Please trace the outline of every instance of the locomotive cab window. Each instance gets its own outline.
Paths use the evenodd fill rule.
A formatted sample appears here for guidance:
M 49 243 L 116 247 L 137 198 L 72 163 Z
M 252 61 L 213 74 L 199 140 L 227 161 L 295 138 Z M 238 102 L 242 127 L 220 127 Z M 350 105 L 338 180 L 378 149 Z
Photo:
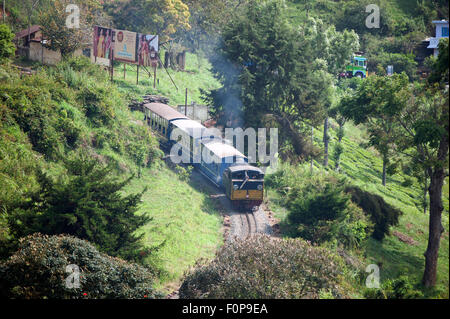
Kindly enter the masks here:
M 232 174 L 232 178 L 235 179 L 241 179 L 241 180 L 245 178 L 245 172 L 243 171 L 237 171 L 239 172 L 235 172 Z
M 258 172 L 254 171 L 249 171 L 248 174 L 249 178 L 252 179 L 260 179 L 260 174 Z

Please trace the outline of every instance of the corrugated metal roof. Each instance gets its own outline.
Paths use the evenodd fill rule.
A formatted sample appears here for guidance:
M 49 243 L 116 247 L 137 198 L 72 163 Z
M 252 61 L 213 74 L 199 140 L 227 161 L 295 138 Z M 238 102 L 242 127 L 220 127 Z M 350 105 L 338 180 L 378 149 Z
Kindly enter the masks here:
M 159 103 L 148 103 L 143 105 L 145 106 L 143 107 L 147 108 L 153 112 L 157 114 L 163 118 L 168 120 L 181 119 L 187 119 L 189 118 L 180 113 L 170 106 L 165 104 Z
M 245 158 L 247 157 L 237 150 L 232 146 L 227 144 L 225 144 L 220 141 L 212 141 L 210 142 L 203 142 L 202 144 L 212 152 L 219 158 L 232 157 L 234 156 L 239 157 Z
M 249 165 L 233 165 L 228 168 L 231 172 L 242 171 L 246 170 L 249 171 L 256 171 L 261 174 L 264 174 L 262 170 L 257 167 Z
M 188 119 L 182 119 L 178 120 L 175 120 L 171 122 L 174 126 L 182 130 L 187 133 L 191 136 L 196 137 L 200 137 L 202 136 L 202 132 L 207 129 L 203 126 L 203 125 L 195 121 Z M 194 135 L 194 130 L 198 130 Z
M 15 40 L 22 38 L 26 36 L 28 36 L 28 28 L 25 29 L 15 34 Z M 40 30 L 41 26 L 39 25 L 34 25 L 30 27 L 30 34 L 34 33 Z

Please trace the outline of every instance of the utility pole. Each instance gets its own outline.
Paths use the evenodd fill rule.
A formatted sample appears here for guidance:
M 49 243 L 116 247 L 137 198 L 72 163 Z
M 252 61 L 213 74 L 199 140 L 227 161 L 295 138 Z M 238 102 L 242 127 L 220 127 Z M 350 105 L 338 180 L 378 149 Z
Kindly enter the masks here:
M 185 116 L 187 116 L 187 96 L 188 90 L 186 87 L 185 94 Z
M 5 4 L 5 0 L 3 0 L 3 23 L 5 23 L 6 15 Z

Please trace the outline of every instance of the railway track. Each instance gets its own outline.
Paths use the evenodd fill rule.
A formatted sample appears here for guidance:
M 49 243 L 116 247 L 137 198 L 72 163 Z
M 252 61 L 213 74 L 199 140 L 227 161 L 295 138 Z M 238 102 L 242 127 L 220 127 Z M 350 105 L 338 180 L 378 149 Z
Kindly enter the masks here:
M 257 233 L 258 231 L 258 225 L 253 211 L 242 213 L 238 216 L 240 216 L 241 225 L 241 236 L 245 238 Z

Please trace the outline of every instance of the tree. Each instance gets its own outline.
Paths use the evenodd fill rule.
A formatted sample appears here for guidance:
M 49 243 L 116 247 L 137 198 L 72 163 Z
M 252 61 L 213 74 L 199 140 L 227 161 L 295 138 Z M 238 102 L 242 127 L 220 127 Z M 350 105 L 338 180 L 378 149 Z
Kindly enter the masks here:
M 0 24 L 0 63 L 2 63 L 6 60 L 14 55 L 15 51 L 15 47 L 13 43 L 12 42 L 13 37 L 14 39 L 14 34 L 13 34 L 8 26 L 4 24 Z
M 146 252 L 141 243 L 143 235 L 137 235 L 135 230 L 152 220 L 146 214 L 137 215 L 136 211 L 143 192 L 134 195 L 122 196 L 121 191 L 131 178 L 124 181 L 118 181 L 111 173 L 113 168 L 100 165 L 97 160 L 91 159 L 86 154 L 65 160 L 66 176 L 61 176 L 58 180 L 54 180 L 45 173 L 38 171 L 37 177 L 40 188 L 29 195 L 29 200 L 17 204 L 8 219 L 11 231 L 15 238 L 19 238 L 35 232 L 52 235 L 59 234 L 69 234 L 89 241 L 96 245 L 101 251 L 113 256 L 118 256 L 130 260 L 141 260 Z
M 128 1 L 115 1 L 104 5 L 104 7 L 113 20 L 115 27 L 119 29 L 124 29 L 142 33 L 159 35 L 161 43 L 172 39 L 172 35 L 176 33 L 178 29 L 187 30 L 190 28 L 189 21 L 190 14 L 188 6 L 181 0 L 132 0 Z
M 417 155 L 414 157 L 426 172 L 430 180 L 428 191 L 430 202 L 429 237 L 427 249 L 425 253 L 425 269 L 422 281 L 425 287 L 431 287 L 435 285 L 436 281 L 438 253 L 440 244 L 440 238 L 444 230 L 441 219 L 443 210 L 442 191 L 444 180 L 449 174 L 448 170 L 449 162 L 448 152 L 449 148 L 449 103 L 448 80 L 449 69 L 448 60 L 448 39 L 443 39 L 439 44 L 439 55 L 433 66 L 431 75 L 425 85 L 418 85 L 414 88 L 412 98 L 396 119 L 400 123 L 402 130 L 398 143 L 400 148 L 406 151 L 412 146 L 416 148 Z
M 344 91 L 340 97 L 338 93 L 338 100 L 337 104 L 332 107 L 329 111 L 329 116 L 335 119 L 339 126 L 337 130 L 337 134 L 338 142 L 335 146 L 332 156 L 332 158 L 335 164 L 335 170 L 338 171 L 340 170 L 340 160 L 341 156 L 344 151 L 342 144 L 342 140 L 345 135 L 345 131 L 344 126 L 347 120 L 345 116 L 343 116 L 342 112 L 347 104 L 346 98 L 347 100 L 349 97 L 349 91 Z
M 318 153 L 306 139 L 306 131 L 322 122 L 324 118 L 324 110 L 331 92 L 332 78 L 327 71 L 326 62 L 316 57 L 317 50 L 316 44 L 311 41 L 313 25 L 313 19 L 304 27 L 295 30 L 287 21 L 284 1 L 252 1 L 224 27 L 221 40 L 216 54 L 211 59 L 215 76 L 223 85 L 221 89 L 213 90 L 207 97 L 209 103 L 213 106 L 216 117 L 222 124 L 235 127 L 244 125 L 258 127 L 266 125 L 275 125 L 281 128 L 280 137 L 283 142 L 290 142 L 294 151 L 294 156 L 309 157 Z
M 331 76 L 335 77 L 343 70 L 353 53 L 359 49 L 359 39 L 357 34 L 353 31 L 344 30 L 343 32 L 337 32 L 334 26 L 327 26 L 320 20 L 308 19 L 306 25 L 307 25 L 306 29 L 308 34 L 308 41 L 315 44 L 315 53 L 316 59 L 321 60 L 326 66 L 326 70 Z M 323 165 L 328 167 L 328 151 L 329 137 L 328 133 L 330 110 L 332 104 L 335 97 L 335 90 L 333 86 L 328 92 L 329 99 L 324 100 L 324 105 L 327 112 L 324 122 L 323 140 L 324 144 L 324 158 Z
M 69 28 L 66 25 L 66 21 L 68 14 L 66 11 L 67 6 L 74 2 L 70 0 L 56 0 L 50 7 L 42 9 L 40 13 L 40 20 L 41 30 L 44 37 L 47 41 L 44 46 L 53 51 L 60 51 L 62 56 L 64 57 L 68 56 L 81 47 L 83 43 L 89 43 L 91 39 L 92 26 L 95 20 L 96 14 L 100 7 L 98 0 L 79 0 L 77 3 L 80 9 L 79 22 L 79 27 Z
M 353 120 L 357 124 L 366 123 L 369 135 L 369 145 L 375 147 L 380 154 L 383 162 L 382 175 L 382 183 L 385 187 L 388 166 L 391 162 L 392 155 L 395 150 L 395 142 L 398 135 L 399 124 L 394 120 L 407 103 L 408 97 L 408 88 L 409 84 L 407 75 L 403 73 L 388 77 L 372 76 L 363 81 L 352 97 L 345 99 L 342 104 L 343 106 L 342 112 L 345 117 Z
M 23 2 L 23 6 L 24 5 L 27 17 L 28 27 L 27 42 L 29 46 L 30 40 L 30 34 L 31 22 L 31 18 L 35 10 L 38 5 L 40 0 L 26 0 Z
M 217 44 L 221 35 L 223 28 L 250 0 L 184 0 L 184 2 L 189 8 L 190 15 L 189 19 L 189 23 L 191 27 L 189 30 L 179 29 L 173 37 L 180 39 L 184 45 L 197 54 L 204 53 L 209 56 L 212 52 Z

